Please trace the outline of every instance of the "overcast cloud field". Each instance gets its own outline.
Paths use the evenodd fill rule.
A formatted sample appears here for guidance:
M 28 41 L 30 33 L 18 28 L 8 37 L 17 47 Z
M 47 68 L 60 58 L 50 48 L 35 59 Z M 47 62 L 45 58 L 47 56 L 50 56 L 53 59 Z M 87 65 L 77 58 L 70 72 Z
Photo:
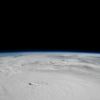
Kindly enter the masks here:
M 53 52 L 49 53 L 38 53 L 31 52 L 33 53 L 16 53 L 4 54 L 0 54 L 0 100 L 100 100 L 100 54 L 78 53 L 57 53 Z

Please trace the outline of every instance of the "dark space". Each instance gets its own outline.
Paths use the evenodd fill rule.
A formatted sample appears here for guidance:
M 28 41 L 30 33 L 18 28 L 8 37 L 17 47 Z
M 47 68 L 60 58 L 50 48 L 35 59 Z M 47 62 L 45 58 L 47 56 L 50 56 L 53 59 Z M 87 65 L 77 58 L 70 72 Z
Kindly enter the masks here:
M 94 40 L 89 41 L 91 40 L 82 39 L 84 38 L 81 39 L 81 37 L 78 41 L 77 38 L 75 39 L 72 38 L 71 40 L 70 37 L 62 38 L 62 35 L 60 39 L 59 37 L 61 36 L 55 37 L 49 36 L 50 34 L 45 35 L 49 37 L 47 38 L 48 37 L 41 38 L 44 37 L 40 35 L 37 37 L 36 38 L 34 34 L 33 37 L 31 34 L 29 37 L 28 33 L 26 36 L 25 34 L 25 37 L 14 35 L 16 36 L 12 35 L 14 36 L 11 37 L 9 38 L 2 38 L 0 41 L 0 52 L 15 52 L 19 51 L 17 52 L 23 51 L 21 52 L 26 51 L 59 51 L 70 52 L 68 51 L 75 52 L 88 52 L 99 53 L 100 51 L 99 41 L 97 42 L 92 41 Z M 14 37 L 16 38 L 14 38 L 12 37 L 15 36 Z

